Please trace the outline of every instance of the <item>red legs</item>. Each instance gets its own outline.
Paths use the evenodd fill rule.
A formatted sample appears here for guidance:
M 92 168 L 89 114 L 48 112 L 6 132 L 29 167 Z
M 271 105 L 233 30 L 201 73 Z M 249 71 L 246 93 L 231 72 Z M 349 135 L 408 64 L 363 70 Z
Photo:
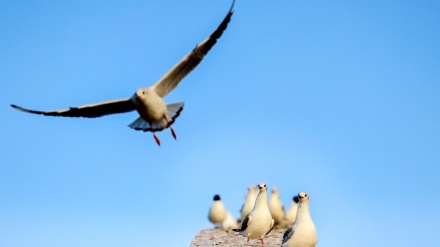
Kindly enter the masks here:
M 171 131 L 172 135 L 176 141 L 176 134 L 174 130 L 170 125 L 168 118 L 166 114 L 163 115 L 163 116 L 167 123 L 167 127 L 169 127 Z
M 152 124 L 150 121 L 149 125 L 150 124 L 151 131 L 155 140 L 158 145 L 159 147 L 160 145 L 160 140 L 156 135 L 154 131 L 154 129 Z
M 249 235 L 247 238 L 247 247 L 249 245 L 250 237 Z M 262 247 L 264 246 L 264 239 L 263 238 L 259 239 L 261 240 Z
M 174 138 L 174 139 L 178 138 L 176 136 L 176 134 L 174 130 L 170 125 L 168 118 L 166 114 L 164 114 L 163 117 L 165 119 L 167 123 L 167 127 L 169 127 L 171 131 L 172 135 Z M 151 130 L 152 133 L 155 140 L 158 145 L 159 147 L 160 145 L 160 140 L 156 135 L 154 131 L 154 127 L 152 123 L 153 122 L 149 122 L 149 123 Z

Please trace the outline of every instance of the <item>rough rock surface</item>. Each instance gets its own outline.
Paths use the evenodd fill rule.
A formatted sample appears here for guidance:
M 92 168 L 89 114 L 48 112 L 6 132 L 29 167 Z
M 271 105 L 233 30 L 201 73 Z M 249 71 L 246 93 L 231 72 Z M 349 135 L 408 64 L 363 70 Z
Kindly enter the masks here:
M 230 231 L 228 232 L 224 230 L 220 229 L 208 229 L 202 231 L 198 233 L 191 243 L 190 247 L 218 246 L 225 247 L 239 247 L 246 246 L 246 238 L 240 235 L 236 232 Z M 273 229 L 269 234 L 265 236 L 264 241 L 264 247 L 281 247 L 282 237 L 286 229 Z M 261 247 L 261 242 L 257 239 L 251 239 L 249 243 L 249 247 Z

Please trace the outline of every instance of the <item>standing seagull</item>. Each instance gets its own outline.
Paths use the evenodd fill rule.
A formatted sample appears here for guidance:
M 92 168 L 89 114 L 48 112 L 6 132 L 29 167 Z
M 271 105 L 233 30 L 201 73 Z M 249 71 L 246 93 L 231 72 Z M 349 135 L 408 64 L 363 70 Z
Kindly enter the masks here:
M 310 215 L 309 198 L 306 192 L 300 192 L 298 195 L 300 203 L 299 204 L 295 224 L 286 230 L 283 236 L 282 247 L 315 247 L 318 241 L 316 229 L 314 224 Z
M 264 243 L 263 237 L 268 234 L 272 230 L 274 223 L 268 207 L 267 200 L 267 187 L 265 183 L 258 184 L 259 192 L 256 199 L 254 208 L 244 219 L 241 226 L 241 229 L 233 229 L 233 231 L 238 232 L 243 236 L 247 238 L 247 245 L 250 239 L 260 239 L 263 247 Z
M 246 196 L 245 197 L 245 202 L 241 210 L 241 220 L 243 220 L 252 210 L 255 204 L 256 196 L 257 198 L 258 191 L 255 186 L 251 185 L 248 188 L 248 192 Z
M 295 222 L 298 209 L 298 206 L 299 200 L 298 196 L 294 196 L 292 200 L 292 202 L 290 208 L 286 211 L 285 216 L 282 222 L 282 227 L 286 228 L 292 226 Z
M 228 211 L 227 212 L 226 218 L 221 222 L 221 228 L 224 230 L 228 231 L 234 229 L 238 227 L 237 221 L 232 214 Z
M 222 222 L 226 219 L 228 213 L 224 205 L 221 200 L 221 199 L 219 195 L 215 195 L 213 199 L 213 202 L 208 214 L 208 218 L 210 222 L 217 226 L 220 226 Z
M 183 110 L 184 102 L 175 103 L 166 105 L 163 98 L 178 85 L 181 80 L 195 68 L 214 45 L 227 27 L 233 13 L 234 0 L 228 13 L 222 22 L 211 35 L 198 45 L 169 71 L 157 82 L 152 86 L 148 88 L 141 88 L 136 91 L 133 96 L 129 98 L 113 100 L 60 110 L 50 111 L 38 111 L 26 109 L 16 105 L 10 105 L 15 109 L 30 113 L 41 114 L 47 116 L 78 117 L 93 118 L 100 117 L 105 115 L 128 112 L 136 110 L 140 116 L 133 122 L 128 127 L 146 132 L 151 131 L 157 144 L 160 146 L 160 140 L 154 132 L 161 131 L 166 128 L 170 128 L 172 134 L 175 140 L 177 135 L 171 126 Z
M 272 189 L 272 193 L 269 199 L 269 203 L 268 206 L 275 223 L 277 225 L 281 222 L 284 217 L 284 207 L 281 200 L 279 193 L 279 191 L 277 187 L 273 187 Z

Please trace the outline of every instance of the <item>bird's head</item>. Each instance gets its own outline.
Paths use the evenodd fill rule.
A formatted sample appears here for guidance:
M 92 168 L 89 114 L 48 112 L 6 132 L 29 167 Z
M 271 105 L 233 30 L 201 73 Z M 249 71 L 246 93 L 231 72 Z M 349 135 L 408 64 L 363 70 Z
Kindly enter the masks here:
M 307 193 L 305 192 L 300 192 L 299 194 L 298 192 L 298 197 L 300 202 L 304 202 L 309 200 L 309 197 Z
M 276 194 L 277 192 L 278 194 L 278 188 L 277 187 L 273 187 L 272 189 L 272 193 Z
M 216 194 L 213 199 L 215 201 L 220 201 L 221 200 L 219 195 Z
M 248 188 L 248 192 L 255 192 L 256 191 L 255 186 L 251 185 L 249 185 Z
M 146 97 L 149 93 L 149 89 L 141 88 L 137 90 L 135 94 L 137 100 L 138 99 L 142 99 Z
M 267 187 L 265 183 L 259 183 L 258 186 L 258 188 L 260 192 L 265 191 L 267 191 Z
M 299 197 L 298 196 L 294 196 L 293 199 L 293 200 L 295 203 L 299 203 Z

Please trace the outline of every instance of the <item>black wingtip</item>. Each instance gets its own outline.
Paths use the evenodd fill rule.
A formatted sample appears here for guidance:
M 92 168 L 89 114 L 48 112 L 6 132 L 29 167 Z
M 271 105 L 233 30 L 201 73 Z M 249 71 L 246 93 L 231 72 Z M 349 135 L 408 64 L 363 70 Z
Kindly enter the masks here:
M 28 112 L 28 110 L 14 104 L 11 104 L 10 106 L 15 109 L 18 110 L 25 112 Z
M 232 4 L 229 11 L 231 13 L 233 13 L 233 8 L 235 4 L 235 0 L 233 0 Z
M 237 232 L 241 232 L 241 229 L 232 229 L 232 231 Z

